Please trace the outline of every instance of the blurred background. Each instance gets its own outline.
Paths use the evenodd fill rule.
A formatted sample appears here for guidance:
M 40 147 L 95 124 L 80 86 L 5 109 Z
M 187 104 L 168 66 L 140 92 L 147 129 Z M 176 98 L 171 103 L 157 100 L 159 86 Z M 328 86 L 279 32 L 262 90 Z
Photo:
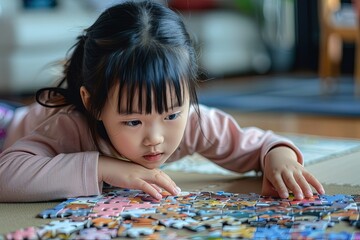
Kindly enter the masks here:
M 360 130 L 357 130 L 357 119 L 360 115 L 360 107 L 356 91 L 356 45 L 360 37 L 350 37 L 326 33 L 323 21 L 324 5 L 329 3 L 334 10 L 330 14 L 330 21 L 350 29 L 357 28 L 357 15 L 352 1 L 312 0 L 158 0 L 183 15 L 186 24 L 190 32 L 196 40 L 196 46 L 199 51 L 201 71 L 204 82 L 200 86 L 200 98 L 201 102 L 230 111 L 237 116 L 241 113 L 240 123 L 244 125 L 255 125 L 276 130 L 353 137 L 360 137 Z M 39 88 L 53 85 L 62 70 L 53 64 L 64 59 L 67 52 L 83 29 L 92 24 L 101 12 L 111 5 L 123 1 L 77 0 L 0 0 L 0 98 L 15 99 L 32 95 Z M 331 118 L 341 121 L 334 124 L 338 129 L 335 134 L 324 122 L 332 122 Z M 319 127 L 314 128 L 314 124 L 326 125 L 323 130 L 318 132 Z M 353 122 L 349 130 L 344 129 L 349 120 Z M 325 36 L 333 36 L 329 41 L 325 40 Z M 305 121 L 306 127 L 299 126 Z M 244 95 L 251 99 L 241 99 Z M 268 106 L 270 102 L 277 106 Z M 323 54 L 325 60 L 320 61 Z
M 317 72 L 318 64 L 319 41 L 318 10 L 317 1 L 307 0 L 298 1 L 293 0 L 169 0 L 163 2 L 183 15 L 189 30 L 197 40 L 200 57 L 200 63 L 208 77 L 225 77 L 243 75 L 251 75 L 300 71 Z M 119 1 L 75 0 L 0 0 L 0 88 L 2 93 L 32 91 L 51 82 L 53 70 L 49 64 L 64 58 L 66 53 L 82 30 L 93 22 L 102 10 Z M 347 73 L 351 73 L 353 66 L 353 47 L 346 44 L 346 57 L 350 61 L 345 61 L 344 68 Z

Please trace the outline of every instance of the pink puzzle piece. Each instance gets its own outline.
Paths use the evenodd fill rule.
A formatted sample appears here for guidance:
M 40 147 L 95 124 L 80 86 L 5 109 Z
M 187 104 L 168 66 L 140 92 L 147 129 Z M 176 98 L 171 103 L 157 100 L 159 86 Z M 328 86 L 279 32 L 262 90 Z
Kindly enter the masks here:
M 126 206 L 129 206 L 128 202 L 119 202 L 117 203 L 98 203 L 93 209 L 92 213 L 89 214 L 89 217 L 118 217 L 122 213 Z
M 102 203 L 100 202 L 113 204 L 118 203 L 130 203 L 130 201 L 128 197 L 116 196 L 114 197 L 113 197 L 103 201 L 99 201 L 98 203 Z
M 6 239 L 19 240 L 25 239 L 30 240 L 36 240 L 38 239 L 37 230 L 35 227 L 27 227 L 29 228 L 20 229 L 16 231 L 9 233 L 5 235 Z
M 152 204 L 148 202 L 143 202 L 145 203 L 136 203 L 128 204 L 125 208 L 125 210 L 138 209 L 144 209 L 155 208 L 161 204 Z

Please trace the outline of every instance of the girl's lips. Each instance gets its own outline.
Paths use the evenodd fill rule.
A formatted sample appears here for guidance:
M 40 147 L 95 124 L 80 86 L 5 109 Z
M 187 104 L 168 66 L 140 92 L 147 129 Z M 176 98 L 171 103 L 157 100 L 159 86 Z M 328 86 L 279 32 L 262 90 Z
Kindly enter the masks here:
M 148 161 L 156 161 L 160 160 L 163 155 L 163 153 L 155 153 L 157 154 L 152 154 L 144 155 L 143 157 Z

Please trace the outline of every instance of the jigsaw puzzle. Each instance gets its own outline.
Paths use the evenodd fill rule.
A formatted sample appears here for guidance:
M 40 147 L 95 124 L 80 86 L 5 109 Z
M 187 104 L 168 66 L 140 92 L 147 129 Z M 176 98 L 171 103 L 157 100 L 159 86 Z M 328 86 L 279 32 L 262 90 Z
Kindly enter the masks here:
M 8 233 L 0 237 L 4 239 L 99 239 L 126 238 L 163 239 L 304 239 L 360 239 L 360 222 L 359 217 L 360 195 L 315 195 L 311 198 L 300 201 L 296 200 L 291 196 L 287 199 L 280 199 L 262 196 L 257 194 L 240 194 L 225 192 L 183 192 L 177 196 L 172 196 L 166 192 L 162 192 L 163 198 L 160 202 L 140 191 L 134 190 L 113 188 L 108 190 L 100 196 L 70 198 L 51 209 L 47 209 L 39 213 L 38 217 L 51 219 L 49 223 L 41 226 L 34 226 Z M 340 223 L 345 224 L 351 227 L 351 231 L 331 231 L 331 228 Z

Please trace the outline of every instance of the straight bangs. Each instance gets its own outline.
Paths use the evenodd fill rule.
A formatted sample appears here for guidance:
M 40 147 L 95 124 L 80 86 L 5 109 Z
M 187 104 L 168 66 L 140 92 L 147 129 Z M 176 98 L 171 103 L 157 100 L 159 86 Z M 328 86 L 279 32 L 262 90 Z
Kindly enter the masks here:
M 113 61 L 116 66 L 109 65 L 109 69 L 117 69 L 108 76 L 112 79 L 112 86 L 119 85 L 118 98 L 118 113 L 125 114 L 139 113 L 151 114 L 154 108 L 157 113 L 161 114 L 179 106 L 183 106 L 186 90 L 189 94 L 191 103 L 194 95 L 196 100 L 196 95 L 194 87 L 189 83 L 193 81 L 193 74 L 189 62 L 189 57 L 187 53 L 183 48 L 179 49 L 176 48 L 170 49 L 162 47 L 149 47 L 143 46 L 129 51 L 125 50 L 114 58 L 118 60 Z

